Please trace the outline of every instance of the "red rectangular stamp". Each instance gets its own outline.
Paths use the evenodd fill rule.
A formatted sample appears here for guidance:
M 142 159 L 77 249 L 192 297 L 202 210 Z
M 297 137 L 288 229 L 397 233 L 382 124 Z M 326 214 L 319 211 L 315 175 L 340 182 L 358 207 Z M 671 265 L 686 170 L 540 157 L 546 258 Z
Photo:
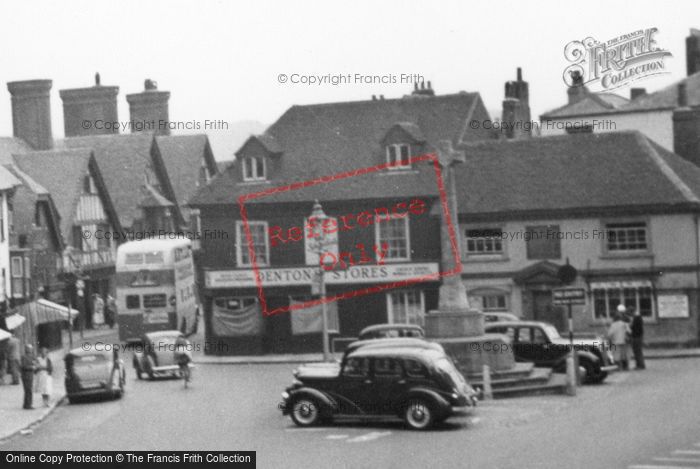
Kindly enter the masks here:
M 460 275 L 462 268 L 456 232 L 450 211 L 441 168 L 437 155 L 431 153 L 410 158 L 406 161 L 397 161 L 335 174 L 246 194 L 239 197 L 238 201 L 243 227 L 247 242 L 247 249 L 263 314 L 267 316 L 336 301 L 404 287 L 429 281 L 436 281 L 445 276 Z M 401 280 L 383 279 L 370 286 L 321 296 L 315 299 L 295 303 L 289 306 L 270 309 L 266 300 L 264 284 L 267 271 L 259 266 L 249 219 L 246 203 L 255 199 L 261 199 L 278 194 L 360 177 L 407 164 L 412 165 L 423 162 L 431 163 L 434 170 L 442 217 L 449 236 L 451 252 L 455 268 L 441 272 L 439 268 L 414 268 L 408 275 L 400 262 L 386 262 L 396 257 L 396 250 L 410 249 L 410 246 L 394 246 L 387 242 L 378 243 L 373 246 L 367 246 L 362 243 L 355 243 L 356 252 L 338 251 L 338 233 L 365 228 L 380 229 L 392 220 L 423 215 L 430 210 L 424 199 L 412 196 L 389 207 L 379 206 L 353 213 L 316 219 L 313 215 L 307 218 L 302 225 L 284 229 L 277 226 L 269 227 L 266 235 L 272 248 L 281 248 L 290 243 L 319 243 L 319 248 L 311 266 L 307 258 L 306 269 L 314 272 L 316 282 L 322 274 L 326 283 L 332 283 L 333 275 L 338 277 L 340 272 L 349 272 L 352 267 L 363 265 L 374 267 L 380 266 Z M 312 278 L 308 272 L 302 272 L 297 280 L 303 284 Z M 335 240 L 324 247 L 323 240 Z

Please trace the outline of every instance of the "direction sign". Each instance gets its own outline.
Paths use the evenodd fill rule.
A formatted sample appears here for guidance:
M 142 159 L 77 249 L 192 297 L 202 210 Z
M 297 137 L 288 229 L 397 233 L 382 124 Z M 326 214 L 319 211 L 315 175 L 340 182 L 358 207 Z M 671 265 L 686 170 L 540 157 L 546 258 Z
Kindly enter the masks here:
M 582 305 L 586 304 L 586 290 L 583 288 L 560 288 L 552 290 L 553 305 Z

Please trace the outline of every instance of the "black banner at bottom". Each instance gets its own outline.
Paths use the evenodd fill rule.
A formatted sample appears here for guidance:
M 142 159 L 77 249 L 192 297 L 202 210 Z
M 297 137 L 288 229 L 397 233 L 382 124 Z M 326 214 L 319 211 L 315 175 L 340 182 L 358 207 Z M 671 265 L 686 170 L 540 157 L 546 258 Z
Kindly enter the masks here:
M 128 468 L 155 467 L 164 464 L 168 467 L 188 469 L 197 467 L 227 465 L 237 468 L 256 468 L 256 451 L 250 451 L 0 451 L 0 466 L 9 468 L 30 465 L 34 467 L 71 468 L 86 468 L 96 464 L 101 468 Z

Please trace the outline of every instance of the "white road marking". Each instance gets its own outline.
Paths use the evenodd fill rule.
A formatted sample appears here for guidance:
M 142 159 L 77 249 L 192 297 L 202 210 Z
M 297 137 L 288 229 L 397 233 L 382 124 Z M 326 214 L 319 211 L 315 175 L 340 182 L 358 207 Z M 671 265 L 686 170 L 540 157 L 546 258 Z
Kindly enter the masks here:
M 326 439 L 333 440 L 337 440 L 344 439 L 349 437 L 349 435 L 330 435 L 326 436 Z
M 347 440 L 348 443 L 357 443 L 366 442 L 374 440 L 390 435 L 391 434 L 390 430 L 385 432 L 372 432 L 356 437 Z
M 679 466 L 673 465 L 675 466 L 662 465 L 664 466 L 658 465 L 631 465 L 633 466 L 628 466 L 628 469 L 688 469 L 694 467 L 692 466 Z
M 676 454 L 695 455 L 700 456 L 700 450 L 676 450 L 672 452 L 674 453 L 672 454 Z
M 654 461 L 663 462 L 681 463 L 696 464 L 700 464 L 700 459 L 694 459 L 678 458 L 664 457 L 660 457 L 658 458 L 654 458 Z

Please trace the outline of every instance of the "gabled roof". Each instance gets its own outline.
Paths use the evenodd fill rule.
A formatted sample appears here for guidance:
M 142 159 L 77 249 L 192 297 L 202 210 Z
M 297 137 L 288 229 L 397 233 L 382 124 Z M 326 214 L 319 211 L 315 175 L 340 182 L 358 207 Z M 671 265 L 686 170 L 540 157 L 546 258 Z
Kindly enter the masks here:
M 20 170 L 28 175 L 50 193 L 61 220 L 61 232 L 65 239 L 69 238 L 75 215 L 77 205 L 83 190 L 83 178 L 88 174 L 92 174 L 98 187 L 105 212 L 116 229 L 120 229 L 109 194 L 104 190 L 102 177 L 96 164 L 91 150 L 83 148 L 71 150 L 54 150 L 31 152 L 14 155 L 14 162 Z
M 409 136 L 416 142 L 424 142 L 425 138 L 419 126 L 412 122 L 401 122 L 396 124 L 389 129 L 388 133 L 392 131 L 395 128 L 399 128 Z
M 623 107 L 630 102 L 628 99 L 613 93 L 593 93 L 586 90 L 586 94 L 584 98 L 572 104 L 566 104 L 553 110 L 547 112 L 541 116 L 542 119 L 597 114 L 608 112 L 612 112 Z
M 679 84 L 684 83 L 686 87 L 687 98 L 689 106 L 696 106 L 700 105 L 700 71 L 657 91 L 640 96 L 632 101 L 620 110 L 628 112 L 650 110 L 672 109 L 678 107 L 678 88 Z
M 121 226 L 130 227 L 135 219 L 139 218 L 141 214 L 138 204 L 142 196 L 141 187 L 145 184 L 144 175 L 150 165 L 160 180 L 158 169 L 153 161 L 152 150 L 154 143 L 154 136 L 150 133 L 120 134 L 71 137 L 57 141 L 57 148 L 72 149 L 92 149 L 107 189 L 116 209 Z
M 12 155 L 32 151 L 32 149 L 23 139 L 12 137 L 0 137 L 0 165 L 6 164 L 10 164 L 13 162 Z
M 141 187 L 142 198 L 140 199 L 139 206 L 144 208 L 155 207 L 170 207 L 174 206 L 174 204 L 161 195 L 154 187 L 149 184 L 147 184 Z
M 61 234 L 59 213 L 48 190 L 23 171 L 14 163 L 2 165 L 21 181 L 21 186 L 17 188 L 13 198 L 13 219 L 14 231 L 19 234 L 30 234 L 35 227 L 35 214 L 37 207 L 37 202 L 44 201 L 47 205 L 48 211 L 47 213 L 48 217 L 47 224 L 55 243 L 60 252 L 63 248 L 64 241 Z
M 465 219 L 494 218 L 505 219 L 536 214 L 560 214 L 567 217 L 591 210 L 616 211 L 643 210 L 698 210 L 700 206 L 700 168 L 659 146 L 637 131 L 591 133 L 535 138 L 527 140 L 502 140 L 491 142 L 481 142 L 463 145 L 468 161 L 457 167 L 456 175 L 459 210 Z
M 274 172 L 268 164 L 268 182 L 242 184 L 239 165 L 235 164 L 227 167 L 224 173 L 198 192 L 191 201 L 191 205 L 230 204 L 240 195 L 277 186 L 374 166 L 385 162 L 382 141 L 390 128 L 400 122 L 410 122 L 419 127 L 427 143 L 426 150 L 441 140 L 450 140 L 454 143 L 492 137 L 491 131 L 481 129 L 470 129 L 468 123 L 471 118 L 487 119 L 488 115 L 478 93 L 461 93 L 432 97 L 415 96 L 393 99 L 296 106 L 289 108 L 263 135 L 275 138 L 283 153 L 274 164 Z M 299 190 L 282 192 L 258 201 L 263 202 L 303 201 L 321 199 L 356 199 L 401 197 L 406 195 L 437 194 L 433 170 L 427 164 L 399 174 L 374 173 Z
M 218 168 L 211 149 L 208 138 L 204 133 L 196 135 L 156 136 L 156 142 L 164 163 L 178 204 L 183 205 L 192 197 L 199 187 L 199 171 L 203 159 L 212 176 L 218 173 Z
M 17 186 L 21 185 L 21 181 L 18 179 L 9 171 L 4 167 L 0 165 L 0 191 L 10 190 Z

